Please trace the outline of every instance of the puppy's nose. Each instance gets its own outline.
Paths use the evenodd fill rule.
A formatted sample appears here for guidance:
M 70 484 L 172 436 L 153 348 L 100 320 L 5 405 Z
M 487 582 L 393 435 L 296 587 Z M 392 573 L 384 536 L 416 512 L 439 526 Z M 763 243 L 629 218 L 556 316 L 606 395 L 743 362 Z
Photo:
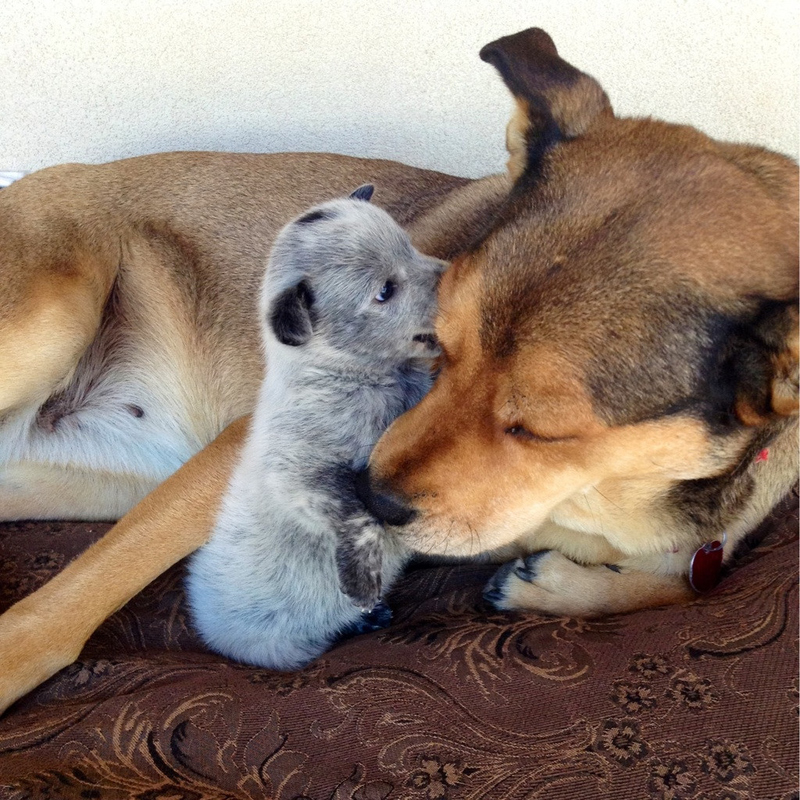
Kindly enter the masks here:
M 368 466 L 356 474 L 355 480 L 356 494 L 366 507 L 379 521 L 392 526 L 403 526 L 410 522 L 416 514 L 415 510 L 401 498 L 388 492 L 373 487 L 368 468 Z

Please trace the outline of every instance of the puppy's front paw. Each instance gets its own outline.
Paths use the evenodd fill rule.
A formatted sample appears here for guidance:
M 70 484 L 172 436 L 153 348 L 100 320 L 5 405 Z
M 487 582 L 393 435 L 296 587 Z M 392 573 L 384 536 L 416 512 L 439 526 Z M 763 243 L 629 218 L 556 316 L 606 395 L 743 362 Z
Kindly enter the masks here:
M 369 534 L 363 534 L 356 540 L 341 538 L 337 550 L 337 566 L 341 590 L 350 598 L 353 604 L 365 612 L 369 612 L 376 607 L 381 597 L 382 583 L 381 577 L 383 552 L 379 536 L 369 532 Z

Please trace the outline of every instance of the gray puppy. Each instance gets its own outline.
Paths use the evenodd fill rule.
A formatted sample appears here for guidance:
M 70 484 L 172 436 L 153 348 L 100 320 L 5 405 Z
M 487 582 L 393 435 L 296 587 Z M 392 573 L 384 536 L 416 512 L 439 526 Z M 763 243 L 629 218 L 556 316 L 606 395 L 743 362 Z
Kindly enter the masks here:
M 237 660 L 277 669 L 297 668 L 323 653 L 340 634 L 379 627 L 385 606 L 375 606 L 383 588 L 399 575 L 408 552 L 368 514 L 355 494 L 355 473 L 365 466 L 372 447 L 391 421 L 420 400 L 430 386 L 431 358 L 438 353 L 433 334 L 436 286 L 445 264 L 417 253 L 407 236 L 388 214 L 368 202 L 373 188 L 365 185 L 349 196 L 314 207 L 285 227 L 275 242 L 264 281 L 260 308 L 267 370 L 240 463 L 234 471 L 210 541 L 191 559 L 187 593 L 196 626 L 210 647 Z

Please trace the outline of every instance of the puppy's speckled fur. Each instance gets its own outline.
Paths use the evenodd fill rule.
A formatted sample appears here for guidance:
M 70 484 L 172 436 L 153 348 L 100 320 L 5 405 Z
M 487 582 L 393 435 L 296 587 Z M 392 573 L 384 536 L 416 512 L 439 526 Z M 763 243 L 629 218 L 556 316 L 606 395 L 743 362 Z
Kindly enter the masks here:
M 227 492 L 210 542 L 192 559 L 187 591 L 197 627 L 211 648 L 235 659 L 272 668 L 295 669 L 319 655 L 343 632 L 359 629 L 382 592 L 401 570 L 408 551 L 369 515 L 356 497 L 353 476 L 365 464 L 376 439 L 394 418 L 420 400 L 429 387 L 435 290 L 444 262 L 421 256 L 389 215 L 362 199 L 371 192 L 358 190 L 351 198 L 335 200 L 309 210 L 284 228 L 275 243 L 264 283 L 260 310 L 268 370 L 260 392 L 249 437 Z M 351 599 L 340 589 L 340 574 Z

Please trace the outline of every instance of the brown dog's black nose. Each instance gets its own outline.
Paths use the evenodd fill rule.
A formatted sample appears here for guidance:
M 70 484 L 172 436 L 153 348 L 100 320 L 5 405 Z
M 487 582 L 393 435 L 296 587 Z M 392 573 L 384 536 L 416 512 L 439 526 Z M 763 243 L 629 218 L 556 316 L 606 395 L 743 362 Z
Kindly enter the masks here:
M 392 526 L 402 526 L 411 521 L 416 514 L 415 510 L 402 499 L 390 493 L 379 489 L 375 490 L 370 479 L 369 468 L 367 467 L 356 474 L 355 480 L 356 494 L 366 507 L 379 521 Z

